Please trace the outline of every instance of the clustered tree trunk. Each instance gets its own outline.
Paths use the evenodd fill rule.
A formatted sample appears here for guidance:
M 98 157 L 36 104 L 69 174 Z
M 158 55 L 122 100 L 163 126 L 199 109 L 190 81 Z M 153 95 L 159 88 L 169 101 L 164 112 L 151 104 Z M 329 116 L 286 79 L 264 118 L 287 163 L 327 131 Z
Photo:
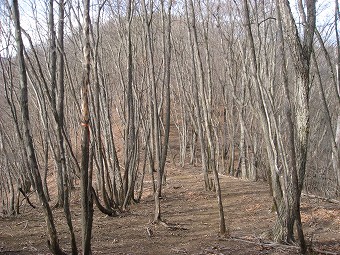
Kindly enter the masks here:
M 244 15 L 251 52 L 252 71 L 256 90 L 256 95 L 259 101 L 258 110 L 265 138 L 270 167 L 271 185 L 275 208 L 278 216 L 276 225 L 274 229 L 274 236 L 275 240 L 290 243 L 295 242 L 294 233 L 294 225 L 296 225 L 299 240 L 302 253 L 306 253 L 306 245 L 302 228 L 300 209 L 300 199 L 305 176 L 307 157 L 309 130 L 310 126 L 309 99 L 310 83 L 309 79 L 310 75 L 310 62 L 312 50 L 312 45 L 315 26 L 315 1 L 306 1 L 306 6 L 307 14 L 305 14 L 303 7 L 300 11 L 304 18 L 304 25 L 303 38 L 301 39 L 288 1 L 276 1 L 277 19 L 279 33 L 281 64 L 281 68 L 283 75 L 283 83 L 286 100 L 285 104 L 288 129 L 288 143 L 285 148 L 279 131 L 278 120 L 269 116 L 268 112 L 272 112 L 271 106 L 263 89 L 261 75 L 258 69 L 258 57 L 256 56 L 248 5 L 248 1 L 244 0 Z M 295 98 L 291 98 L 291 94 L 288 84 L 288 76 L 286 68 L 287 58 L 284 42 L 288 44 L 295 68 L 295 75 L 296 85 Z M 277 158 L 281 156 L 283 165 L 281 171 Z M 296 105 L 293 110 L 293 99 Z M 283 172 L 283 179 L 279 178 Z M 282 154 L 287 151 L 287 155 Z
M 47 231 L 49 238 L 48 244 L 51 251 L 55 254 L 64 254 L 59 246 L 57 234 L 53 218 L 52 212 L 44 192 L 42 182 L 32 138 L 32 134 L 31 130 L 32 126 L 30 120 L 28 94 L 28 84 L 27 77 L 25 60 L 24 55 L 24 47 L 21 33 L 20 18 L 18 2 L 17 0 L 13 0 L 13 17 L 15 30 L 15 34 L 16 44 L 18 55 L 18 60 L 20 80 L 20 97 L 21 119 L 22 129 L 25 148 L 26 148 L 25 153 L 27 153 L 27 157 L 29 160 L 29 168 L 31 172 L 34 179 L 35 185 L 39 199 L 42 204 L 44 210 L 45 218 L 47 226 Z

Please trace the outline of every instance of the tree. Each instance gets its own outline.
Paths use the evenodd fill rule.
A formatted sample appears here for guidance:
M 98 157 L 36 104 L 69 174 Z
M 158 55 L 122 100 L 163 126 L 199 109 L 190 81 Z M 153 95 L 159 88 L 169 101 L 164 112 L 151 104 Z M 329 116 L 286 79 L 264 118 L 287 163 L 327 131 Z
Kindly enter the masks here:
M 247 0 L 243 0 L 244 13 L 247 35 L 251 51 L 252 72 L 256 88 L 257 96 L 259 100 L 258 104 L 262 127 L 266 141 L 269 161 L 271 172 L 271 184 L 274 202 L 278 216 L 277 223 L 275 230 L 275 239 L 280 241 L 285 241 L 289 243 L 294 242 L 294 235 L 293 231 L 295 223 L 296 225 L 302 253 L 306 253 L 306 244 L 304 238 L 301 220 L 300 207 L 300 199 L 304 181 L 307 158 L 309 127 L 309 93 L 310 83 L 309 78 L 310 66 L 310 62 L 315 24 L 315 1 L 306 1 L 307 16 L 304 20 L 304 24 L 303 39 L 301 39 L 288 1 L 277 1 L 276 3 L 278 28 L 281 36 L 279 39 L 281 44 L 280 49 L 280 53 L 283 58 L 282 68 L 283 74 L 283 82 L 285 90 L 287 119 L 288 123 L 288 140 L 287 149 L 283 146 L 281 135 L 278 131 L 278 123 L 276 118 L 271 117 L 272 106 L 266 99 L 267 93 L 263 90 L 260 77 L 254 43 Z M 292 60 L 295 68 L 296 78 L 296 104 L 294 113 L 292 109 L 292 103 L 288 86 L 288 78 L 286 69 L 286 57 L 283 43 L 285 38 L 291 51 Z M 280 172 L 277 157 L 279 154 L 282 158 L 284 178 L 280 180 Z M 284 151 L 289 151 L 290 160 L 284 159 Z M 301 15 L 305 15 L 303 8 L 300 8 Z
M 90 0 L 83 0 L 83 59 L 82 82 L 81 92 L 82 98 L 82 106 L 81 110 L 82 116 L 81 122 L 82 132 L 82 140 L 81 179 L 81 200 L 82 216 L 81 220 L 82 224 L 82 244 L 83 254 L 91 254 L 91 238 L 92 232 L 93 212 L 92 189 L 92 170 L 90 164 L 90 115 L 88 93 L 89 95 L 90 77 L 90 39 L 89 35 L 90 27 Z
M 340 17 L 339 10 L 339 5 L 338 1 L 335 1 L 335 13 L 334 18 L 336 41 L 336 91 L 338 99 L 340 98 L 340 38 L 338 26 L 339 18 Z M 340 115 L 338 115 L 336 128 L 335 139 L 335 145 L 336 146 L 332 145 L 333 151 L 333 167 L 335 172 L 337 185 L 337 192 L 339 195 L 340 191 L 340 154 L 339 156 L 340 150 L 339 151 L 340 141 Z
M 58 33 L 58 41 L 57 39 L 58 46 L 59 64 L 58 69 L 59 73 L 58 80 L 58 95 L 55 106 L 57 115 L 57 139 L 59 142 L 59 163 L 61 166 L 60 171 L 61 169 L 62 177 L 61 175 L 63 186 L 63 203 L 64 213 L 66 218 L 70 233 L 72 252 L 73 255 L 78 254 L 74 231 L 73 230 L 73 226 L 71 218 L 70 204 L 69 199 L 70 194 L 69 189 L 70 185 L 69 178 L 70 173 L 68 170 L 66 163 L 66 155 L 64 137 L 64 107 L 65 109 L 64 100 L 65 85 L 64 68 L 65 70 L 64 61 L 64 30 L 65 8 L 65 4 L 64 0 L 60 0 L 59 3 Z
M 20 17 L 18 5 L 18 0 L 13 0 L 13 17 L 15 28 L 15 35 L 17 47 L 19 65 L 20 77 L 21 99 L 20 97 L 21 115 L 21 119 L 23 128 L 24 138 L 24 143 L 26 148 L 26 152 L 29 159 L 30 169 L 34 178 L 36 186 L 38 196 L 43 206 L 48 232 L 49 238 L 49 242 L 48 242 L 50 250 L 55 254 L 64 254 L 59 246 L 56 229 L 55 228 L 52 212 L 45 195 L 43 189 L 42 182 L 37 162 L 35 150 L 33 146 L 31 131 L 31 125 L 29 117 L 28 100 L 27 77 L 25 61 L 23 52 L 24 52 L 23 40 L 21 34 Z
M 216 191 L 216 195 L 218 203 L 220 220 L 219 231 L 221 235 L 225 235 L 228 232 L 226 228 L 223 206 L 222 202 L 221 191 L 217 169 L 216 150 L 213 135 L 212 111 L 211 92 L 212 85 L 211 74 L 211 65 L 209 55 L 209 44 L 207 39 L 208 35 L 208 28 L 206 27 L 204 31 L 205 43 L 207 59 L 207 69 L 208 77 L 206 82 L 205 74 L 198 41 L 198 36 L 194 5 L 194 1 L 189 1 L 189 13 L 187 14 L 190 18 L 190 24 L 192 27 L 191 34 L 193 42 L 192 54 L 193 68 L 197 68 L 197 73 L 194 71 L 195 75 L 197 74 L 198 84 L 199 84 L 195 91 L 195 95 L 194 95 L 196 104 L 195 106 L 197 114 L 196 118 L 199 129 L 199 134 L 201 142 L 202 165 L 207 167 L 203 167 L 203 171 L 206 189 L 213 189 L 213 186 L 209 182 L 208 171 L 212 171 L 214 178 L 214 188 Z M 207 145 L 205 145 L 205 140 L 207 141 Z M 203 128 L 201 125 L 203 121 Z M 203 135 L 204 132 L 205 138 Z
M 296 224 L 302 253 L 306 253 L 306 246 L 303 233 L 300 210 L 300 199 L 304 181 L 307 160 L 308 142 L 310 123 L 309 119 L 310 113 L 309 114 L 310 68 L 311 56 L 313 48 L 313 40 L 316 21 L 316 12 L 315 1 L 311 0 L 305 1 L 306 9 L 306 14 L 302 6 L 304 4 L 299 0 L 300 11 L 304 25 L 302 40 L 300 39 L 296 25 L 288 1 L 277 5 L 278 10 L 282 11 L 282 16 L 278 15 L 279 21 L 282 17 L 282 24 L 287 32 L 284 35 L 290 48 L 296 74 L 297 91 L 296 98 L 297 103 L 295 117 L 296 128 L 295 133 L 292 125 L 290 126 L 291 138 L 291 145 L 293 150 L 292 161 L 293 164 L 291 172 L 289 175 L 291 184 L 289 193 L 291 204 L 289 209 L 290 219 L 288 219 L 288 241 L 293 241 L 293 228 L 295 220 Z M 295 136 L 295 148 L 292 140 Z
M 161 203 L 162 189 L 166 183 L 167 159 L 171 153 L 174 164 L 179 154 L 180 164 L 200 165 L 204 187 L 207 192 L 215 191 L 220 213 L 220 234 L 227 232 L 222 201 L 219 175 L 226 174 L 251 180 L 265 179 L 269 184 L 277 220 L 272 230 L 275 242 L 295 243 L 296 228 L 302 252 L 306 249 L 300 213 L 300 198 L 302 190 L 335 197 L 339 184 L 339 131 L 336 127 L 340 99 L 335 66 L 338 61 L 331 52 L 338 49 L 338 4 L 336 0 L 334 21 L 336 41 L 327 39 L 321 27 L 315 28 L 315 0 L 297 1 L 297 11 L 286 1 L 172 1 L 114 1 L 110 0 L 73 2 L 49 0 L 42 6 L 45 17 L 39 19 L 35 0 L 31 8 L 36 33 L 20 28 L 28 47 L 21 46 L 22 56 L 11 52 L 14 31 L 9 23 L 7 30 L 1 30 L 7 49 L 1 52 L 1 83 L 5 88 L 0 93 L 1 126 L 0 137 L 0 192 L 4 210 L 11 214 L 19 213 L 19 203 L 15 201 L 15 194 L 20 186 L 35 189 L 41 202 L 39 173 L 43 174 L 43 192 L 48 202 L 48 183 L 51 164 L 56 170 L 58 193 L 58 205 L 63 207 L 69 228 L 73 255 L 77 252 L 71 217 L 71 186 L 77 185 L 76 178 L 81 178 L 82 228 L 82 249 L 86 254 L 91 252 L 93 201 L 101 212 L 111 216 L 118 215 L 141 200 L 143 187 L 150 184 L 155 202 L 153 222 L 162 222 Z M 49 218 L 51 250 L 57 245 L 56 233 Z M 19 93 L 19 76 L 26 88 Z M 143 180 L 148 166 L 151 181 Z M 47 218 L 53 213 L 44 208 Z M 18 65 L 12 63 L 20 60 L 24 64 Z M 23 114 L 29 121 L 21 121 Z M 312 44 L 314 32 L 317 40 Z

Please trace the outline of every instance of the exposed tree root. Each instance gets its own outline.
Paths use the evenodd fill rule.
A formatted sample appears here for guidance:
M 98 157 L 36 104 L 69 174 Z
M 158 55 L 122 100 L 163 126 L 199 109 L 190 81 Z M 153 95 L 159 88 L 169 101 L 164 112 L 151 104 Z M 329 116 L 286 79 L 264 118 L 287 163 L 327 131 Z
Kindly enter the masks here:
M 298 250 L 299 248 L 299 246 L 283 244 L 275 242 L 265 242 L 261 239 L 253 240 L 248 239 L 239 237 L 230 237 L 229 240 L 232 240 L 239 241 L 247 243 L 254 244 L 264 247 L 273 247 L 273 248 L 277 247 L 285 249 L 291 249 Z
M 94 199 L 94 201 L 99 210 L 103 213 L 109 216 L 114 217 L 118 216 L 116 212 L 116 211 L 111 208 L 107 208 L 103 206 L 100 202 L 98 197 L 93 187 L 91 187 L 92 194 Z
M 282 243 L 263 241 L 262 239 L 252 240 L 240 237 L 231 237 L 227 239 L 230 240 L 232 240 L 239 241 L 252 244 L 258 245 L 265 248 L 279 248 L 285 250 L 295 250 L 297 251 L 301 248 L 297 245 L 296 245 L 280 244 Z M 339 252 L 320 250 L 316 248 L 310 247 L 309 246 L 309 250 L 311 253 L 315 252 L 319 254 L 332 255 L 340 255 L 340 253 Z

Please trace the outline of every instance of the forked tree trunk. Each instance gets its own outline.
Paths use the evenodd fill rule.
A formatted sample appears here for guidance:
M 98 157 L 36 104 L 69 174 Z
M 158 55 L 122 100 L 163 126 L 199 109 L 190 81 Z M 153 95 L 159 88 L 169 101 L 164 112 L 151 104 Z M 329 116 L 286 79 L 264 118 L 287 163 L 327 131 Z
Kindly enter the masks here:
M 296 97 L 297 101 L 295 123 L 296 121 L 296 172 L 294 167 L 293 169 L 291 177 L 292 177 L 292 199 L 291 214 L 296 221 L 297 230 L 300 243 L 301 253 L 306 253 L 306 245 L 303 233 L 300 210 L 300 199 L 305 175 L 307 158 L 308 142 L 310 122 L 309 119 L 309 97 L 310 83 L 309 78 L 310 66 L 310 62 L 313 45 L 313 41 L 316 19 L 316 14 L 315 1 L 311 0 L 306 0 L 306 14 L 304 13 L 304 9 L 302 6 L 302 0 L 299 1 L 300 10 L 304 23 L 303 40 L 300 39 L 298 33 L 288 1 L 284 1 L 283 5 L 281 5 L 283 25 L 287 34 L 285 38 L 286 39 L 292 54 L 297 77 L 297 93 Z
M 276 127 L 276 123 L 270 123 L 271 120 L 276 121 L 275 118 L 268 115 L 269 110 L 266 104 L 258 72 L 257 60 L 249 16 L 248 1 L 244 0 L 244 8 L 247 33 L 251 48 L 251 61 L 257 95 L 259 99 L 259 109 L 260 117 L 266 143 L 269 160 L 271 167 L 271 184 L 275 206 L 277 211 L 276 238 L 280 241 L 286 241 L 290 242 L 294 241 L 293 232 L 294 223 L 296 223 L 300 242 L 301 252 L 306 253 L 306 247 L 302 229 L 300 210 L 300 200 L 301 192 L 305 171 L 307 156 L 307 148 L 309 121 L 308 101 L 309 77 L 309 60 L 313 35 L 313 27 L 315 15 L 315 2 L 313 7 L 313 1 L 307 2 L 307 9 L 310 19 L 304 35 L 305 37 L 303 52 L 302 47 L 289 6 L 287 1 L 277 2 L 279 27 L 282 19 L 289 45 L 292 51 L 293 59 L 297 74 L 297 91 L 296 100 L 297 102 L 295 123 L 297 127 L 296 131 L 289 129 L 291 146 L 297 145 L 296 149 L 290 148 L 293 150 L 292 159 L 292 166 L 289 172 L 285 173 L 286 177 L 282 185 L 277 171 L 278 167 L 276 158 L 279 153 L 283 153 L 280 143 L 277 136 L 272 134 L 271 127 Z M 294 132 L 296 132 L 296 141 L 295 139 Z M 283 14 L 281 17 L 281 10 Z
M 307 152 L 309 128 L 309 110 L 308 106 L 309 102 L 309 73 L 310 59 L 315 23 L 315 1 L 309 0 L 306 1 L 307 17 L 304 22 L 306 24 L 303 36 L 303 42 L 299 37 L 295 22 L 292 15 L 288 1 L 276 1 L 277 5 L 278 15 L 277 19 L 280 35 L 279 39 L 282 45 L 284 38 L 288 44 L 292 54 L 293 63 L 296 71 L 296 95 L 295 120 L 291 116 L 291 104 L 289 96 L 286 69 L 282 69 L 285 75 L 284 80 L 284 85 L 287 102 L 287 113 L 289 128 L 289 139 L 290 163 L 289 167 L 284 166 L 284 178 L 280 181 L 277 159 L 278 154 L 283 152 L 282 139 L 278 130 L 275 116 L 270 116 L 271 112 L 271 108 L 266 103 L 265 95 L 262 87 L 258 71 L 257 60 L 252 32 L 248 7 L 248 1 L 244 0 L 244 8 L 247 33 L 251 48 L 251 58 L 252 68 L 259 104 L 258 104 L 261 122 L 263 129 L 271 171 L 271 184 L 275 206 L 277 211 L 276 237 L 278 241 L 294 242 L 294 236 L 293 232 L 294 224 L 296 224 L 302 254 L 306 252 L 306 247 L 302 227 L 300 209 L 300 199 L 305 173 L 307 157 Z M 285 62 L 284 48 L 281 44 L 280 53 Z M 303 7 L 300 12 L 304 13 Z M 295 128 L 293 125 L 294 120 Z

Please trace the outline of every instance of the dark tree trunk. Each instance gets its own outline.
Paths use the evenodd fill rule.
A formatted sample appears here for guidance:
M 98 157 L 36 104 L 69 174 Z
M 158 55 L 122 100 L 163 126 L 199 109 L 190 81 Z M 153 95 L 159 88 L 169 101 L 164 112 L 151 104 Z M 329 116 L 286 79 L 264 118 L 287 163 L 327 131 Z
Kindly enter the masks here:
M 90 82 L 90 42 L 89 38 L 90 20 L 89 9 L 90 11 L 90 0 L 84 0 L 83 3 L 84 10 L 83 31 L 83 67 L 81 95 L 82 97 L 81 119 L 82 135 L 81 149 L 82 153 L 81 166 L 81 198 L 82 218 L 81 222 L 82 226 L 82 244 L 83 254 L 87 255 L 91 254 L 91 239 L 93 211 L 92 204 L 92 194 L 91 187 L 92 187 L 89 163 L 90 163 L 90 130 L 89 126 L 90 122 L 90 116 L 88 98 Z
M 50 102 L 55 113 L 57 108 L 56 96 L 57 86 L 57 54 L 56 35 L 54 19 L 54 0 L 49 0 L 49 31 L 50 35 L 49 42 L 50 65 L 51 81 L 51 93 Z M 60 145 L 61 140 L 60 135 L 59 129 L 60 125 L 60 117 L 54 116 L 56 117 L 57 137 L 58 138 L 56 150 L 57 177 L 57 185 L 58 191 L 57 202 L 56 207 L 64 207 L 64 195 L 63 170 L 63 162 L 62 149 Z
M 33 177 L 35 181 L 37 192 L 39 199 L 42 204 L 44 210 L 45 218 L 47 225 L 49 240 L 48 242 L 51 252 L 55 254 L 64 254 L 59 246 L 57 234 L 56 229 L 54 223 L 52 212 L 45 195 L 43 189 L 42 181 L 39 170 L 31 133 L 31 126 L 29 117 L 28 100 L 28 95 L 27 76 L 25 63 L 24 56 L 24 48 L 21 33 L 20 20 L 18 2 L 17 0 L 13 0 L 13 16 L 15 27 L 15 35 L 17 46 L 19 66 L 20 82 L 21 94 L 20 102 L 21 108 L 22 125 L 24 136 L 24 143 L 26 147 L 26 151 L 29 161 Z
M 59 64 L 58 67 L 59 72 L 58 81 L 58 95 L 56 105 L 56 109 L 58 117 L 57 124 L 57 137 L 59 145 L 59 160 L 58 164 L 60 164 L 62 176 L 63 192 L 62 191 L 64 201 L 63 202 L 64 213 L 66 218 L 67 224 L 69 228 L 71 242 L 72 252 L 73 255 L 78 254 L 75 236 L 72 223 L 69 198 L 70 194 L 69 189 L 70 185 L 69 176 L 69 172 L 67 171 L 65 146 L 63 133 L 64 123 L 64 58 L 64 29 L 65 7 L 65 0 L 60 0 L 59 3 L 58 33 Z

